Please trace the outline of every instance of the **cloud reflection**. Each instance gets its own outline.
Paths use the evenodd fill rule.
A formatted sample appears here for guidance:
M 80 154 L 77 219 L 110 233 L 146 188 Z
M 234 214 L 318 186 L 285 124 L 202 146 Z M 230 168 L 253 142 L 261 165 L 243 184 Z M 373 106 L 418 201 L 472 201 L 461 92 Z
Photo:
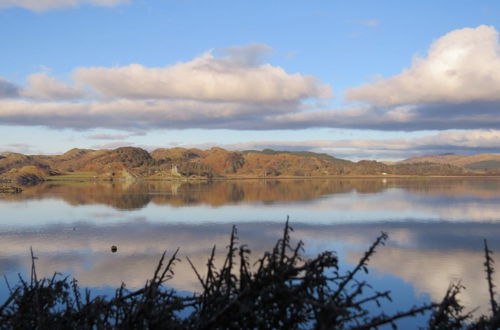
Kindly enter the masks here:
M 211 247 L 215 244 L 218 248 L 217 261 L 221 261 L 227 245 L 231 224 L 196 225 L 139 223 L 131 223 L 101 226 L 80 224 L 75 228 L 56 226 L 47 226 L 35 231 L 28 229 L 1 233 L 0 241 L 0 271 L 5 274 L 11 274 L 23 267 L 26 274 L 30 269 L 29 246 L 33 247 L 38 258 L 37 265 L 39 276 L 51 276 L 54 271 L 71 272 L 83 286 L 93 287 L 118 286 L 124 281 L 130 289 L 140 287 L 152 274 L 161 254 L 165 250 L 172 252 L 179 246 L 181 259 L 188 255 L 199 269 L 204 270 Z M 459 296 L 469 309 L 481 306 L 481 311 L 487 311 L 487 294 L 482 265 L 483 260 L 482 237 L 486 238 L 494 252 L 500 251 L 500 227 L 492 223 L 406 222 L 389 223 L 329 225 L 293 224 L 295 231 L 292 237 L 306 241 L 306 252 L 312 254 L 324 249 L 341 250 L 341 258 L 352 265 L 357 261 L 361 252 L 371 243 L 381 230 L 390 233 L 390 240 L 372 260 L 371 265 L 379 274 L 389 274 L 411 284 L 418 294 L 428 293 L 434 301 L 441 299 L 450 281 L 459 280 L 468 288 Z M 282 232 L 283 224 L 269 223 L 247 223 L 238 225 L 241 242 L 249 245 L 255 257 L 270 249 Z M 193 272 L 184 259 L 175 268 L 176 275 L 170 285 L 180 290 L 194 290 L 198 288 Z M 111 254 L 109 247 L 113 244 L 118 245 L 118 253 Z M 495 282 L 500 284 L 500 274 L 495 275 Z M 393 297 L 397 298 L 398 292 L 394 292 Z

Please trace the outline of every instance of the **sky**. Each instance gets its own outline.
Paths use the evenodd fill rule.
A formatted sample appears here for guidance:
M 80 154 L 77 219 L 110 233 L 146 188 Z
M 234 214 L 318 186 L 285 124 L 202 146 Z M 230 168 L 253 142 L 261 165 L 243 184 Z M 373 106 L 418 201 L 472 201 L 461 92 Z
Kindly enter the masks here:
M 72 148 L 112 148 L 134 146 L 148 149 L 178 147 L 197 147 L 205 149 L 217 146 L 233 150 L 261 149 L 302 150 L 321 152 L 348 159 L 397 160 L 421 155 L 441 153 L 500 153 L 500 1 L 336 1 L 210 0 L 0 0 L 0 152 L 10 151 L 31 154 L 60 154 Z

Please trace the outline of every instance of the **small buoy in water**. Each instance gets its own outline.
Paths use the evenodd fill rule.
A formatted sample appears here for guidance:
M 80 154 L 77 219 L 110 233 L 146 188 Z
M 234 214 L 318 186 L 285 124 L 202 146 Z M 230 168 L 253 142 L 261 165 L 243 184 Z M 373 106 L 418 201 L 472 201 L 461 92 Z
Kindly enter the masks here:
M 117 246 L 113 245 L 111 247 L 111 252 L 113 253 L 117 252 Z

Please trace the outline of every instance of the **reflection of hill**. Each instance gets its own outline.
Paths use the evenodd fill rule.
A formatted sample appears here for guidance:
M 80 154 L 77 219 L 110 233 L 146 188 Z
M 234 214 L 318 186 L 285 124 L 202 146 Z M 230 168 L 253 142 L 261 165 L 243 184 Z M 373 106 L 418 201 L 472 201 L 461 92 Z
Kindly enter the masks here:
M 360 193 L 371 193 L 380 191 L 385 187 L 380 180 L 242 180 L 188 183 L 190 182 L 160 181 L 149 181 L 122 183 L 118 182 L 108 183 L 104 182 L 72 183 L 46 183 L 25 189 L 22 194 L 2 196 L 4 200 L 38 199 L 49 198 L 60 198 L 72 205 L 97 204 L 104 204 L 123 210 L 142 208 L 152 201 L 156 204 L 175 206 L 204 205 L 219 206 L 244 202 L 259 202 L 266 203 L 313 200 L 328 195 L 356 191 Z
M 89 183 L 80 184 L 58 184 L 46 183 L 24 189 L 22 194 L 16 194 L 6 195 L 4 199 L 13 200 L 55 198 L 62 199 L 70 205 L 105 204 L 121 210 L 130 210 L 142 208 L 150 202 L 151 196 L 145 192 L 140 185 L 116 183 Z
M 229 204 L 248 203 L 264 203 L 306 201 L 314 200 L 330 195 L 354 192 L 362 194 L 371 194 L 383 191 L 387 189 L 398 189 L 421 195 L 490 199 L 500 198 L 500 180 L 491 178 L 457 179 L 442 178 L 444 179 L 309 179 L 271 180 L 236 180 L 204 182 L 155 181 L 121 182 L 47 183 L 31 187 L 26 187 L 22 194 L 9 194 L 1 196 L 2 200 L 13 200 L 55 198 L 62 199 L 71 205 L 100 204 L 108 205 L 121 210 L 129 210 L 143 208 L 151 202 L 156 204 L 173 206 L 208 205 L 217 207 Z
M 349 180 L 244 180 L 240 181 L 222 181 L 211 183 L 186 184 L 181 186 L 177 190 L 175 195 L 169 196 L 162 194 L 154 196 L 153 201 L 158 204 L 165 204 L 177 206 L 200 204 L 207 204 L 213 206 L 221 206 L 227 204 L 233 204 L 241 202 L 259 202 L 266 203 L 296 201 L 314 200 L 326 195 L 341 193 L 345 193 L 353 190 L 360 191 L 372 190 L 373 192 L 378 191 L 380 187 L 372 182 Z
M 392 187 L 399 188 L 415 193 L 434 196 L 461 197 L 473 197 L 483 199 L 487 199 L 500 198 L 500 178 L 483 178 L 477 177 L 475 178 L 443 178 L 437 179 L 433 178 L 410 180 L 399 180 L 389 181 Z

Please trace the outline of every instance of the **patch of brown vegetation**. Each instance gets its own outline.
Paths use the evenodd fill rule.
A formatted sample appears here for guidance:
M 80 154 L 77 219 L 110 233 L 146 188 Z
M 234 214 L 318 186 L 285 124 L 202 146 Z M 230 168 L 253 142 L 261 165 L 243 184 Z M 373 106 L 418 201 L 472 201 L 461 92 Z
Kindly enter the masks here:
M 2 175 L 3 180 L 16 183 L 20 185 L 31 185 L 39 183 L 43 181 L 45 177 L 49 176 L 50 171 L 33 165 L 27 165 L 29 166 L 24 166 L 20 168 L 13 168 L 8 171 Z

